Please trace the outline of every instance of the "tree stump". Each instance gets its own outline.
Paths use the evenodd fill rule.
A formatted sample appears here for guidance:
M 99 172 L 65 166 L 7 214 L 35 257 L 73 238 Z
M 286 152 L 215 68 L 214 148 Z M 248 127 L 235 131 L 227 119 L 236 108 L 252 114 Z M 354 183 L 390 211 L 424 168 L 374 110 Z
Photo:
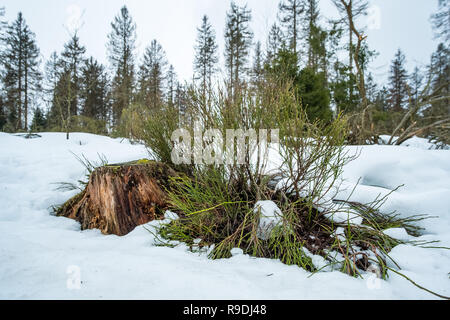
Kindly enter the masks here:
M 87 185 L 84 191 L 70 199 L 56 211 L 57 216 L 63 216 L 80 222 L 82 230 L 95 228 L 100 229 L 103 234 L 113 234 L 121 236 L 130 232 L 137 226 L 153 220 L 162 218 L 167 207 L 167 196 L 165 191 L 170 177 L 178 175 L 173 169 L 163 163 L 146 160 L 141 160 L 133 162 L 99 167 L 92 172 Z

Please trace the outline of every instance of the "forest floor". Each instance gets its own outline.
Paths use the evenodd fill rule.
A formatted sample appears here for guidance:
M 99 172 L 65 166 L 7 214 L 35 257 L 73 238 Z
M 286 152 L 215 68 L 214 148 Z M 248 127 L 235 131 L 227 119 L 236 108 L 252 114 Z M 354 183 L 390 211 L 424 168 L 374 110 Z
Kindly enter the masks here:
M 58 182 L 75 183 L 86 175 L 85 169 L 75 156 L 84 156 L 95 163 L 102 154 L 111 164 L 149 157 L 146 150 L 142 145 L 132 145 L 125 139 L 117 139 L 81 133 L 73 133 L 67 142 L 64 133 L 42 133 L 40 138 L 30 139 L 0 132 L 0 299 L 435 299 L 436 297 L 416 287 L 400 276 L 390 271 L 388 281 L 354 278 L 337 271 L 311 274 L 296 266 L 287 266 L 276 260 L 252 257 L 238 253 L 229 259 L 211 260 L 203 253 L 192 253 L 184 244 L 173 248 L 156 246 L 154 236 L 145 230 L 162 222 L 156 221 L 138 227 L 126 236 L 103 235 L 97 230 L 80 231 L 80 225 L 72 220 L 52 215 L 52 206 L 61 204 L 78 192 L 58 190 Z M 437 217 L 421 221 L 425 233 L 414 240 L 441 241 L 431 246 L 450 247 L 450 150 L 429 150 L 430 145 L 424 140 L 416 138 L 401 146 L 378 146 L 348 147 L 351 152 L 362 152 L 358 158 L 345 166 L 339 199 L 344 199 L 354 190 L 350 200 L 365 202 L 373 201 L 377 195 L 388 193 L 400 185 L 405 185 L 391 194 L 381 209 L 385 212 L 395 211 L 404 216 L 427 214 Z M 391 255 L 401 268 L 401 272 L 419 284 L 442 295 L 450 296 L 450 250 L 437 248 L 425 248 L 409 245 L 399 245 L 391 251 Z M 74 285 L 78 276 L 81 281 L 81 286 Z M 396 234 L 402 234 L 397 230 L 390 230 Z

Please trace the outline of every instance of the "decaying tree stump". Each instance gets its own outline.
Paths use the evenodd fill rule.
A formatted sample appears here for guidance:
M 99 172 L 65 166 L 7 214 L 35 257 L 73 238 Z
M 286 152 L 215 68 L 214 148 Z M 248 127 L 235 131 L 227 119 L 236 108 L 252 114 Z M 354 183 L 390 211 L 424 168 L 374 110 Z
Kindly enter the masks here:
M 175 171 L 163 163 L 146 160 L 140 160 L 135 162 L 103 166 L 94 170 L 90 176 L 89 181 L 84 191 L 69 200 L 57 210 L 56 215 L 74 219 L 81 222 L 81 230 L 95 228 L 100 229 L 103 234 L 125 235 L 131 231 L 137 226 L 156 219 L 162 218 L 167 207 L 167 196 L 164 187 L 167 187 L 169 177 L 178 175 Z

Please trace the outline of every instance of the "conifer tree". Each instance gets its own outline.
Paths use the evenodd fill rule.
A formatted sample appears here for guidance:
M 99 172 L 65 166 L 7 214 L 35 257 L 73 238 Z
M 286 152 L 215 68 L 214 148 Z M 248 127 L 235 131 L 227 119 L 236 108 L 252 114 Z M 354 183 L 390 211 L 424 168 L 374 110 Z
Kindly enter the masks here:
M 450 91 L 450 51 L 443 43 L 439 43 L 437 50 L 433 54 L 431 60 L 431 64 L 429 68 L 429 71 L 432 76 L 431 82 L 432 90 L 436 98 L 440 96 L 440 99 L 430 105 L 424 113 L 428 116 L 437 117 L 441 116 L 450 117 L 450 97 L 449 99 Z
M 298 45 L 300 37 L 301 32 L 301 28 L 300 24 L 301 22 L 301 18 L 304 12 L 305 8 L 304 4 L 304 0 L 284 0 L 279 3 L 279 9 L 280 19 L 281 23 L 285 26 L 286 31 L 285 32 L 289 40 L 289 48 L 296 54 L 298 54 Z
M 275 22 L 271 27 L 267 40 L 267 44 L 266 57 L 265 64 L 266 64 L 270 65 L 273 61 L 273 60 L 277 55 L 279 50 L 283 47 L 284 37 L 283 31 L 281 29 Z
M 263 63 L 264 59 L 262 54 L 261 43 L 259 40 L 256 44 L 251 72 L 252 83 L 257 86 L 257 85 L 261 83 L 263 79 L 264 67 Z
M 112 116 L 113 124 L 117 124 L 122 114 L 122 110 L 128 107 L 132 100 L 135 73 L 134 75 L 134 53 L 136 37 L 136 26 L 132 19 L 126 6 L 124 6 L 111 24 L 112 30 L 108 37 L 108 45 L 109 59 L 113 70 L 112 91 Z
M 142 102 L 150 109 L 154 110 L 160 107 L 164 97 L 164 91 L 167 72 L 167 66 L 168 64 L 165 53 L 161 45 L 154 39 L 146 49 L 144 53 L 143 63 L 140 67 L 139 74 L 139 95 Z
M 81 99 L 81 107 L 80 114 L 87 117 L 97 120 L 107 121 L 109 112 L 108 87 L 108 78 L 104 66 L 100 64 L 91 56 L 89 59 L 85 61 L 81 71 L 80 95 Z
M 405 68 L 405 56 L 399 48 L 395 55 L 394 59 L 391 64 L 389 76 L 389 104 L 391 109 L 397 112 L 399 112 L 403 110 L 408 94 L 406 84 L 407 86 L 408 75 Z
M 7 27 L 5 38 L 5 48 L 1 55 L 4 72 L 2 79 L 4 89 L 6 93 L 5 97 L 9 115 L 8 118 L 12 130 L 28 130 L 28 116 L 33 98 L 39 91 L 41 76 L 39 69 L 39 50 L 36 45 L 34 32 L 31 32 L 24 19 L 21 12 L 19 12 L 16 20 Z
M 40 107 L 36 107 L 32 121 L 31 128 L 32 131 L 39 132 L 45 130 L 47 127 L 47 120 L 44 113 Z
M 44 70 L 43 95 L 43 99 L 45 103 L 49 106 L 49 110 L 47 116 L 47 124 L 52 130 L 58 127 L 62 130 L 63 126 L 61 122 L 61 118 L 59 106 L 57 104 L 56 90 L 60 77 L 62 67 L 61 65 L 61 61 L 57 53 L 53 52 L 48 60 L 45 65 Z
M 241 7 L 232 2 L 230 9 L 227 13 L 227 18 L 225 32 L 225 65 L 228 73 L 229 89 L 229 94 L 233 96 L 236 88 L 240 86 L 242 80 L 247 67 L 249 51 L 252 43 L 253 34 L 249 26 L 251 19 L 251 11 L 247 9 L 247 5 Z
M 79 112 L 79 102 L 80 82 L 79 80 L 81 76 L 81 65 L 84 61 L 84 53 L 86 52 L 86 48 L 80 44 L 79 38 L 76 31 L 74 33 L 69 41 L 64 45 L 64 49 L 61 55 L 61 65 L 64 70 L 70 73 L 71 81 L 65 82 L 69 85 L 73 86 L 67 90 L 73 97 L 71 105 L 71 115 L 77 115 Z
M 432 15 L 432 19 L 433 27 L 435 34 L 436 38 L 441 39 L 443 42 L 448 44 L 450 41 L 450 0 L 438 0 L 438 12 Z
M 202 19 L 202 25 L 196 30 L 198 31 L 195 48 L 194 67 L 194 78 L 200 80 L 203 95 L 206 97 L 207 92 L 211 90 L 212 78 L 217 70 L 218 57 L 217 52 L 218 45 L 217 47 L 215 32 L 206 15 L 204 15 Z
M 167 99 L 166 99 L 169 106 L 173 106 L 175 102 L 175 96 L 178 82 L 177 80 L 177 76 L 174 69 L 173 65 L 170 65 L 167 74 L 167 90 L 166 95 Z

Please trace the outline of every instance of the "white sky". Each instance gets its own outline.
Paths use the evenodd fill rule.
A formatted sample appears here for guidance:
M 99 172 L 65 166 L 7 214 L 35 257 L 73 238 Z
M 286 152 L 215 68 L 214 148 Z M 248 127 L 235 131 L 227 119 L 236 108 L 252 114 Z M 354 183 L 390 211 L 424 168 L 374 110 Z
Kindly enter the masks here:
M 79 32 L 81 43 L 87 47 L 87 55 L 92 55 L 102 63 L 107 64 L 106 49 L 107 35 L 111 29 L 110 24 L 125 3 L 137 25 L 138 62 L 145 47 L 155 38 L 160 42 L 166 52 L 169 63 L 173 64 L 180 80 L 189 80 L 192 76 L 193 48 L 196 36 L 196 30 L 204 13 L 208 15 L 216 31 L 221 62 L 223 62 L 223 38 L 226 12 L 229 8 L 230 0 L 56 0 L 0 0 L 0 7 L 4 6 L 6 10 L 6 19 L 10 21 L 16 18 L 18 12 L 22 11 L 26 21 L 35 35 L 44 62 L 53 51 L 61 52 L 64 44 L 69 38 L 67 27 L 74 24 L 81 12 L 83 24 Z M 390 62 L 399 47 L 406 53 L 408 70 L 412 70 L 416 65 L 423 66 L 429 63 L 431 53 L 436 49 L 437 43 L 433 38 L 429 17 L 437 8 L 437 0 L 371 0 L 370 4 L 379 10 L 379 19 L 371 20 L 364 18 L 359 21 L 359 26 L 368 25 L 375 20 L 374 28 L 368 29 L 368 40 L 370 48 L 377 50 L 380 54 L 370 67 L 377 79 L 382 80 L 386 78 Z M 278 0 L 237 0 L 238 5 L 247 3 L 252 10 L 253 19 L 251 26 L 255 34 L 255 41 L 260 39 L 264 45 L 270 25 L 276 20 Z M 330 0 L 320 0 L 322 16 L 330 17 L 336 16 L 337 12 Z

